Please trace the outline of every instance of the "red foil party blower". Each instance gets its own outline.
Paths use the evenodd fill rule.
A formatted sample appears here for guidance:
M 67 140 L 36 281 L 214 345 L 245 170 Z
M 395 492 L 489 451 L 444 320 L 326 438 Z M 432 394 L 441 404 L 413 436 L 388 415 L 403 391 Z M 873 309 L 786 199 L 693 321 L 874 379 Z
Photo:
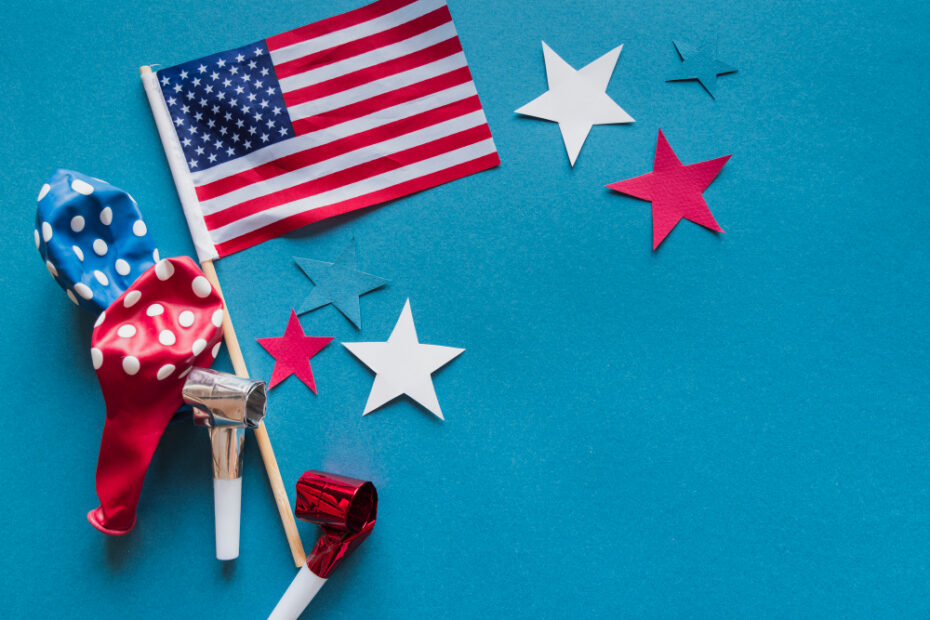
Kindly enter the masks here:
M 270 615 L 268 620 L 295 620 L 303 612 L 337 566 L 369 536 L 375 524 L 377 509 L 377 491 L 372 483 L 338 475 L 315 471 L 306 471 L 297 483 L 297 499 L 295 512 L 298 518 L 321 525 L 323 534 L 310 553 L 306 564 L 300 570 Z

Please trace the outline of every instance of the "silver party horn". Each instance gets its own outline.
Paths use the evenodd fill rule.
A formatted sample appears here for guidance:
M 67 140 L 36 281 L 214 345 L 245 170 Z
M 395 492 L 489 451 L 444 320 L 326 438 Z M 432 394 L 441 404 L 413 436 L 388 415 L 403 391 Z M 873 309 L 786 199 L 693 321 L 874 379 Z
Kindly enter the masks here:
M 246 428 L 255 428 L 261 423 L 266 407 L 265 382 L 245 378 L 204 368 L 195 367 L 189 375 L 182 392 L 184 402 L 192 406 L 194 424 L 209 428 L 213 459 L 216 540 L 216 552 L 218 560 L 230 560 L 238 557 L 239 545 L 243 451 Z

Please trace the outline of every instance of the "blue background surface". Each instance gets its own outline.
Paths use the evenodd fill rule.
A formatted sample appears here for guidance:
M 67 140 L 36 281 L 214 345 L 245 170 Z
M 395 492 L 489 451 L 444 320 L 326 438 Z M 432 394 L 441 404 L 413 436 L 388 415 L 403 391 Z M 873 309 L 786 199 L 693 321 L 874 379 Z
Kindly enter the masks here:
M 313 604 L 313 617 L 372 618 L 770 616 L 927 616 L 930 612 L 930 410 L 928 344 L 930 192 L 926 183 L 928 11 L 925 3 L 665 1 L 513 3 L 449 0 L 501 157 L 502 167 L 402 200 L 325 223 L 220 261 L 219 271 L 250 370 L 267 380 L 274 364 L 253 339 L 283 333 L 289 312 L 311 289 L 290 256 L 334 260 L 353 234 L 359 241 L 361 268 L 393 280 L 387 288 L 363 297 L 361 333 L 331 307 L 301 317 L 307 332 L 344 341 L 386 339 L 407 297 L 423 342 L 465 347 L 467 352 L 434 376 L 446 423 L 405 401 L 361 418 L 373 375 L 335 342 L 313 360 L 319 396 L 292 379 L 272 391 L 267 425 L 289 490 L 305 469 L 318 468 L 374 480 L 380 492 L 379 522 L 372 536 L 339 570 Z M 175 425 L 163 439 L 145 483 L 137 529 L 122 539 L 105 538 L 87 524 L 104 409 L 88 354 L 92 318 L 73 306 L 48 276 L 33 246 L 34 196 L 53 169 L 66 166 L 107 180 L 135 195 L 164 257 L 193 251 L 137 74 L 142 63 L 172 64 L 233 47 L 360 5 L 356 0 L 245 2 L 34 2 L 6 5 L 0 61 L 4 240 L 0 249 L 6 423 L 0 436 L 3 577 L 0 592 L 4 617 L 265 617 L 295 573 L 255 444 L 247 445 L 241 558 L 225 568 L 214 559 L 208 439 L 202 429 Z M 621 43 L 625 46 L 607 92 L 637 121 L 635 125 L 595 127 L 571 170 L 555 124 L 516 117 L 512 111 L 546 90 L 540 39 L 578 68 Z M 734 154 L 705 196 L 725 235 L 683 222 L 653 254 L 649 204 L 608 192 L 602 185 L 650 171 L 659 126 L 685 164 Z M 678 61 L 671 39 L 700 40 L 720 32 L 719 57 L 740 71 L 721 78 L 716 102 L 696 83 L 664 83 Z M 315 526 L 300 523 L 305 546 L 313 545 Z

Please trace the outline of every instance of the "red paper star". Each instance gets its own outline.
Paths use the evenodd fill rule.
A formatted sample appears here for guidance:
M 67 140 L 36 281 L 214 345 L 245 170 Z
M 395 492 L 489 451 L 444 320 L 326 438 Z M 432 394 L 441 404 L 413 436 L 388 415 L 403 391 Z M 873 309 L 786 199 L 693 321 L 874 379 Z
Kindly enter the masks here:
M 686 166 L 681 163 L 671 148 L 661 130 L 659 130 L 653 172 L 641 176 L 607 185 L 610 189 L 653 203 L 653 249 L 655 250 L 682 218 L 686 219 L 717 232 L 723 232 L 712 215 L 702 195 L 703 191 L 709 186 L 728 160 L 730 155 Z
M 316 337 L 306 336 L 299 322 L 297 314 L 292 310 L 288 325 L 283 336 L 257 339 L 258 343 L 270 354 L 275 358 L 275 364 L 268 389 L 272 388 L 293 374 L 316 394 L 316 387 L 309 360 L 334 339 L 330 337 Z

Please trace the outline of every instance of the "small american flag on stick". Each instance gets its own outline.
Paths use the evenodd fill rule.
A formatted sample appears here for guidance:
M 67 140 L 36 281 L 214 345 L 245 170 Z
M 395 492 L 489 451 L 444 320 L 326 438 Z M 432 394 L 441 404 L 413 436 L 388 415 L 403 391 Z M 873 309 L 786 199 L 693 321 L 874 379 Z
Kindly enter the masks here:
M 500 164 L 499 158 L 463 52 L 445 0 L 379 0 L 364 7 L 250 44 L 153 72 L 143 72 L 143 80 L 200 260 L 210 260 L 232 254 L 316 221 L 411 194 Z

